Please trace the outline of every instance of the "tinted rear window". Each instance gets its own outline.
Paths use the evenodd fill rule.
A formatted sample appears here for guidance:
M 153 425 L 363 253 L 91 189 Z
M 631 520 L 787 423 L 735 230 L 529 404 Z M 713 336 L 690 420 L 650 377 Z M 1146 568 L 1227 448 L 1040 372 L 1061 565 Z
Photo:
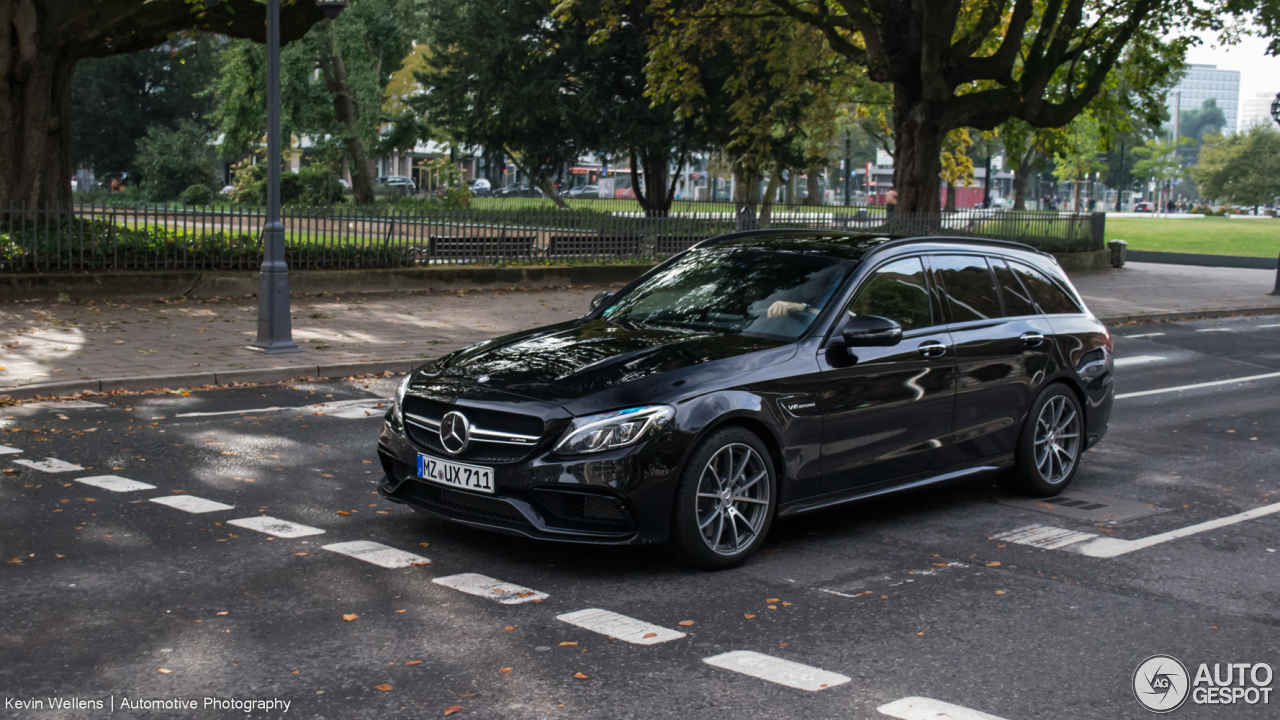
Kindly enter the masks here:
M 1032 298 L 1045 314 L 1066 314 L 1081 313 L 1082 310 L 1066 291 L 1039 271 L 1017 262 L 1011 262 L 1011 266 L 1029 292 Z
M 1027 291 L 1007 264 L 1001 259 L 989 259 L 993 269 L 1004 305 L 1006 315 L 1011 317 L 1031 315 L 1037 315 L 1039 312 Z
M 939 255 L 933 257 L 932 261 L 942 285 L 951 310 L 952 321 L 956 323 L 1002 317 L 1001 305 L 990 270 L 985 259 L 977 256 Z

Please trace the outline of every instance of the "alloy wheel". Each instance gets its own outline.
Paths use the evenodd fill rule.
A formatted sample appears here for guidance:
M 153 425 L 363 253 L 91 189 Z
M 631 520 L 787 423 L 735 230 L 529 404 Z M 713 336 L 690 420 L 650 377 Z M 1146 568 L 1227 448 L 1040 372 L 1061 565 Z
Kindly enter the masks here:
M 755 540 L 768 518 L 771 500 L 767 465 L 754 448 L 744 443 L 730 443 L 721 448 L 708 460 L 699 479 L 695 504 L 699 534 L 709 549 L 722 556 L 733 556 L 743 551 Z
M 1077 461 L 1080 447 L 1080 414 L 1065 395 L 1057 395 L 1049 399 L 1042 408 L 1036 423 L 1034 445 L 1036 469 L 1044 481 L 1052 485 L 1060 484 L 1069 476 Z

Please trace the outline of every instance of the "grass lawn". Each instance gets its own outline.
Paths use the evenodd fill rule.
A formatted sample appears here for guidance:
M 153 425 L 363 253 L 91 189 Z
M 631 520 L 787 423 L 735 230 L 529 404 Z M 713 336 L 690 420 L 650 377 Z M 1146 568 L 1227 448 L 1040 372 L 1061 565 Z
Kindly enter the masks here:
M 1280 219 L 1189 218 L 1185 219 L 1141 218 L 1115 218 L 1107 217 L 1105 240 L 1122 239 L 1128 242 L 1128 248 L 1136 250 L 1260 257 L 1276 257 L 1280 252 Z

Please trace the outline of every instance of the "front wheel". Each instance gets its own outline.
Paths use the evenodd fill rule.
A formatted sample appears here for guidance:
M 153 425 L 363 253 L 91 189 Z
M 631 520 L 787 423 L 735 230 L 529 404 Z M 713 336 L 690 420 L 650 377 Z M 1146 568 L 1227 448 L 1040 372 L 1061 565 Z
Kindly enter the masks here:
M 677 559 L 687 564 L 706 569 L 725 569 L 739 566 L 760 548 L 772 522 L 776 500 L 776 477 L 767 449 L 757 436 L 744 428 L 733 426 L 714 432 L 698 445 L 682 473 L 673 506 L 670 550 Z
M 1070 484 L 1076 472 L 1084 446 L 1084 430 L 1083 414 L 1075 394 L 1067 387 L 1057 384 L 1049 387 L 1037 398 L 1026 418 L 1016 451 L 1013 478 L 1017 489 L 1030 495 L 1043 497 L 1059 494 Z

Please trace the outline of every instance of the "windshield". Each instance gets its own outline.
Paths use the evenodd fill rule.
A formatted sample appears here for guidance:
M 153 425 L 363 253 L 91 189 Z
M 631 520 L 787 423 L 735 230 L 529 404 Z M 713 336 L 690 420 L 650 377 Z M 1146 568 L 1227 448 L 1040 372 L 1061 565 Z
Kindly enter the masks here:
M 807 330 L 838 288 L 853 265 L 850 261 L 791 252 L 748 249 L 712 249 L 692 252 L 647 280 L 604 311 L 603 318 L 614 322 L 669 326 L 737 334 L 795 339 Z

